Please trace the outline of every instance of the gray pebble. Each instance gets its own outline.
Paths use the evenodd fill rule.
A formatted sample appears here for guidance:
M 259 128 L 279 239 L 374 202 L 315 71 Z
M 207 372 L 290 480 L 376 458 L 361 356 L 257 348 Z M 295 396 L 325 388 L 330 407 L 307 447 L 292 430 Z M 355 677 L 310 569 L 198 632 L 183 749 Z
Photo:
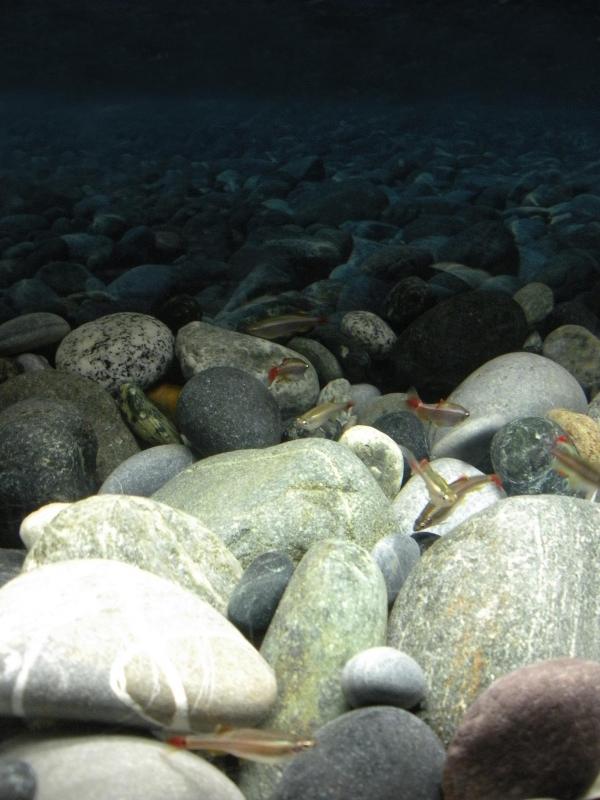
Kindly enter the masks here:
M 407 654 L 392 647 L 381 646 L 367 649 L 360 652 L 346 662 L 342 674 L 341 683 L 346 700 L 351 707 L 385 704 L 407 709 L 413 708 L 422 701 L 426 693 L 426 683 L 423 671 L 416 661 Z
M 293 562 L 288 555 L 279 551 L 268 551 L 254 559 L 245 571 L 230 597 L 227 612 L 228 619 L 243 633 L 250 638 L 267 629 L 294 570 Z
M 12 759 L 0 760 L 0 800 L 33 800 L 36 794 L 36 777 L 33 769 L 28 763 L 22 760 Z
M 381 538 L 372 549 L 371 554 L 383 574 L 387 590 L 389 605 L 393 603 L 401 587 L 404 583 L 409 573 L 420 558 L 420 548 L 418 544 L 412 537 L 401 534 L 393 534 Z

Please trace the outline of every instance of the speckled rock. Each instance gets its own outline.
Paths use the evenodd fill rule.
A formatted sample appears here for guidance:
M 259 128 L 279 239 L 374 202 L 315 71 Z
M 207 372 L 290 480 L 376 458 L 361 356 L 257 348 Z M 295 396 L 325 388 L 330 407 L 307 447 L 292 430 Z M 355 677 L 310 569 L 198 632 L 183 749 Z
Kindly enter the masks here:
M 416 541 L 410 536 L 403 534 L 396 534 L 380 538 L 371 551 L 372 556 L 379 567 L 384 577 L 388 596 L 388 604 L 391 605 L 395 599 L 399 590 L 404 583 L 409 573 L 419 559 L 420 555 L 420 548 Z
M 557 473 L 552 467 L 553 458 L 551 452 L 555 440 L 562 432 L 560 427 L 549 420 L 538 417 L 522 417 L 506 424 L 495 433 L 491 441 L 490 455 L 494 471 L 499 474 L 505 491 L 508 495 L 531 494 L 547 494 L 570 493 L 566 480 Z
M 554 304 L 554 296 L 551 288 L 545 284 L 538 282 L 532 282 L 525 285 L 514 294 L 513 298 L 523 309 L 528 325 L 533 328 L 544 320 L 552 311 Z
M 150 499 L 123 495 L 102 495 L 88 498 L 64 508 L 44 526 L 40 535 L 28 553 L 22 570 L 27 571 L 49 563 L 81 558 L 104 558 L 126 562 L 152 573 L 169 579 L 192 591 L 219 611 L 225 613 L 229 597 L 242 575 L 241 567 L 216 534 L 200 524 L 196 518 Z
M 37 795 L 37 782 L 35 773 L 30 764 L 22 760 L 10 758 L 2 758 L 0 750 L 0 797 L 4 800 L 33 800 Z
M 233 367 L 208 367 L 188 380 L 180 393 L 176 408 L 176 427 L 187 440 L 195 454 L 201 458 L 229 451 L 265 447 L 277 444 L 281 441 L 282 426 L 280 409 L 275 399 L 263 383 L 246 371 Z
M 448 456 L 460 458 L 486 472 L 490 472 L 489 446 L 494 433 L 505 424 L 520 417 L 542 416 L 552 408 L 561 407 L 584 413 L 588 407 L 585 393 L 573 376 L 556 362 L 533 353 L 513 352 L 488 361 L 472 373 L 447 398 L 464 406 L 470 411 L 470 418 L 453 428 L 439 428 L 432 432 L 431 456 L 437 458 Z
M 108 476 L 98 490 L 98 494 L 121 494 L 136 495 L 148 497 L 183 469 L 194 463 L 195 457 L 189 448 L 183 445 L 175 444 L 167 444 L 152 447 L 135 454 L 124 461 Z
M 316 371 L 321 385 L 337 378 L 343 377 L 343 371 L 338 361 L 332 352 L 321 343 L 315 340 L 304 337 L 293 337 L 288 343 L 289 347 L 296 352 L 308 359 Z
M 394 648 L 381 646 L 370 648 L 356 654 L 346 663 L 342 672 L 342 688 L 346 700 L 352 708 L 368 705 L 391 705 L 410 710 L 419 704 L 425 696 L 426 690 L 425 677 L 421 668 L 411 657 Z
M 0 324 L 0 355 L 12 355 L 22 353 L 59 342 L 70 332 L 71 328 L 67 321 L 58 315 L 47 312 L 38 312 L 34 313 L 24 314 Z
M 427 526 L 427 531 L 445 535 L 471 516 L 505 497 L 504 490 L 492 482 L 488 482 L 461 497 L 449 514 L 439 521 Z M 405 535 L 412 534 L 417 519 L 422 511 L 429 502 L 429 494 L 424 480 L 418 475 L 412 475 L 394 499 L 393 507 L 397 522 L 397 533 Z M 430 462 L 433 469 L 449 482 L 457 479 L 463 475 L 470 477 L 484 474 L 468 463 L 459 460 L 442 458 Z
M 575 658 L 560 658 L 526 665 L 495 680 L 470 706 L 449 746 L 443 781 L 444 800 L 514 800 L 543 795 L 561 798 L 580 798 L 597 775 L 600 762 L 600 662 Z
M 97 488 L 96 471 L 97 441 L 92 427 L 75 406 L 67 402 L 33 398 L 10 405 L 0 413 L 0 545 L 6 547 L 19 547 L 18 530 L 22 519 L 37 507 L 54 500 L 74 501 L 93 493 Z
M 600 469 L 600 423 L 586 414 L 577 413 L 566 409 L 553 409 L 547 412 L 547 417 L 555 423 L 572 438 L 577 449 L 581 456 L 593 463 Z
M 163 726 L 179 730 L 201 729 L 217 720 L 225 724 L 252 725 L 260 721 L 273 705 L 277 692 L 274 674 L 261 656 L 219 612 L 193 594 L 170 581 L 119 561 L 88 559 L 52 563 L 24 573 L 0 588 L 0 653 L 4 654 L 6 668 L 0 677 L 0 714 L 61 719 L 80 719 L 155 728 Z
M 289 442 L 274 447 L 225 453 L 199 461 L 177 475 L 153 495 L 155 499 L 192 514 L 221 537 L 245 568 L 257 556 L 268 550 L 278 550 L 287 553 L 296 564 L 311 544 L 325 538 L 347 539 L 370 549 L 380 537 L 395 532 L 396 522 L 389 502 L 368 469 L 347 447 L 331 441 L 311 438 Z
M 348 712 L 329 722 L 316 732 L 318 746 L 299 755 L 286 769 L 272 796 L 272 800 L 320 800 L 325 797 L 330 800 L 439 800 L 441 793 L 441 780 L 445 756 L 443 747 L 435 734 L 414 715 L 404 710 L 387 706 L 374 706 Z
M 157 319 L 148 315 L 134 312 L 121 312 L 108 315 L 86 323 L 75 329 L 63 339 L 56 352 L 56 366 L 58 370 L 75 373 L 94 380 L 110 391 L 116 390 L 121 383 L 132 382 L 145 389 L 160 379 L 166 371 L 173 358 L 174 338 L 169 328 Z
M 534 661 L 558 657 L 569 651 L 576 657 L 600 660 L 600 630 L 596 624 L 600 610 L 599 572 L 600 568 L 600 510 L 596 503 L 564 496 L 543 495 L 510 497 L 468 519 L 449 536 L 443 537 L 424 553 L 399 593 L 389 619 L 388 643 L 411 655 L 423 667 L 429 688 L 426 711 L 422 715 L 446 744 L 451 740 L 466 709 L 495 678 Z
M 182 800 L 245 800 L 239 790 L 222 772 L 204 759 L 183 750 L 175 751 L 161 742 L 136 736 L 107 734 L 73 735 L 64 734 L 49 738 L 42 735 L 22 737 L 5 743 L 0 750 L 0 767 L 5 760 L 17 758 L 29 764 L 39 779 L 35 800 L 82 800 L 86 798 L 118 798 L 122 800 L 164 800 L 169 797 Z
M 312 735 L 317 728 L 347 710 L 341 687 L 341 671 L 347 660 L 361 650 L 384 643 L 387 618 L 387 597 L 383 577 L 367 551 L 351 542 L 330 539 L 315 544 L 302 559 L 290 581 L 261 646 L 260 653 L 273 668 L 277 677 L 278 693 L 276 704 L 263 724 L 269 728 L 293 731 L 299 735 Z M 247 800 L 258 800 L 269 795 L 283 770 L 283 765 L 270 766 L 248 763 L 242 768 L 239 785 Z
M 128 457 L 139 451 L 139 447 L 123 420 L 114 402 L 105 390 L 93 381 L 78 375 L 65 373 L 50 369 L 37 372 L 24 374 L 0 385 L 0 411 L 17 402 L 31 398 L 53 399 L 72 403 L 91 425 L 94 431 L 98 445 L 96 468 L 98 478 L 101 482 Z
M 21 523 L 19 530 L 19 535 L 23 543 L 28 550 L 32 548 L 35 543 L 39 538 L 49 523 L 53 520 L 56 515 L 66 508 L 70 507 L 71 503 L 65 502 L 52 502 L 41 506 L 26 516 Z
M 562 325 L 554 330 L 545 337 L 543 345 L 543 355 L 560 364 L 574 376 L 584 389 L 589 389 L 600 384 L 600 339 L 583 326 L 577 325 Z
M 369 354 L 375 357 L 382 357 L 389 353 L 397 338 L 395 333 L 387 323 L 377 315 L 369 311 L 348 311 L 342 318 L 340 325 L 342 332 L 356 340 L 363 345 Z
M 236 368 L 263 383 L 278 405 L 284 417 L 298 414 L 313 405 L 319 391 L 319 382 L 316 371 L 308 358 L 309 366 L 303 374 L 290 380 L 277 380 L 268 385 L 268 371 L 287 357 L 299 357 L 299 353 L 289 348 L 262 338 L 221 328 L 205 322 L 193 322 L 179 329 L 176 340 L 176 352 L 184 377 L 189 378 L 210 368 L 219 367 Z
M 369 469 L 386 495 L 391 501 L 401 488 L 404 471 L 404 456 L 396 442 L 384 433 L 370 426 L 360 425 L 355 425 L 343 433 L 338 442 L 348 447 Z
M 294 571 L 293 561 L 286 554 L 275 551 L 269 551 L 255 558 L 245 571 L 231 594 L 227 609 L 227 618 L 250 639 L 265 631 L 269 625 L 285 589 Z

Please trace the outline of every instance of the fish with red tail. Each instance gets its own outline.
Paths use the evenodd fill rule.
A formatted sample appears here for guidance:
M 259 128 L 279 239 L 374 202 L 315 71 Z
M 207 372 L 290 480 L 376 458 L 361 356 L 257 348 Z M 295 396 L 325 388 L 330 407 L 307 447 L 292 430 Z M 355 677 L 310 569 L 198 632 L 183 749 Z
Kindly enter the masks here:
M 309 366 L 308 362 L 298 357 L 284 357 L 280 363 L 270 368 L 268 372 L 268 379 L 269 385 L 278 379 L 287 380 L 293 377 L 301 376 Z
M 301 312 L 266 317 L 251 323 L 245 328 L 244 332 L 252 335 L 271 340 L 281 338 L 290 337 L 295 334 L 308 332 L 318 325 L 326 322 L 326 318 L 322 316 L 314 316 Z
M 570 486 L 574 491 L 586 491 L 586 499 L 594 500 L 600 487 L 600 470 L 593 464 L 580 456 L 575 447 L 565 434 L 557 437 L 551 449 L 551 453 L 553 457 L 552 468 L 562 476 L 566 478 Z
M 227 754 L 253 761 L 267 763 L 274 763 L 293 756 L 314 746 L 315 742 L 311 739 L 296 737 L 286 733 L 255 728 L 230 728 L 219 726 L 213 733 L 178 735 L 173 735 L 166 739 L 166 743 L 181 749 L 210 751 L 216 754 Z
M 450 490 L 456 494 L 456 499 L 451 505 L 437 505 L 430 501 L 424 508 L 416 519 L 413 527 L 416 532 L 421 531 L 426 529 L 430 526 L 440 523 L 445 519 L 455 510 L 457 506 L 468 493 L 485 485 L 491 483 L 502 489 L 502 483 L 500 477 L 494 473 L 487 475 L 479 475 L 468 477 L 464 475 L 453 481 L 449 485 Z
M 310 409 L 295 419 L 296 424 L 306 431 L 314 431 L 329 420 L 334 418 L 342 412 L 347 411 L 354 406 L 353 400 L 338 402 L 324 402 Z
M 422 401 L 415 389 L 410 389 L 407 393 L 405 402 L 408 409 L 414 413 L 421 421 L 432 424 L 439 427 L 452 427 L 463 421 L 470 416 L 470 412 L 461 405 L 442 399 L 437 403 L 426 403 Z
M 457 499 L 457 495 L 455 491 L 451 489 L 449 484 L 431 465 L 427 459 L 417 460 L 414 454 L 408 448 L 403 447 L 407 454 L 409 465 L 413 474 L 420 476 L 425 483 L 429 494 L 431 504 L 437 507 L 448 507 L 453 505 Z

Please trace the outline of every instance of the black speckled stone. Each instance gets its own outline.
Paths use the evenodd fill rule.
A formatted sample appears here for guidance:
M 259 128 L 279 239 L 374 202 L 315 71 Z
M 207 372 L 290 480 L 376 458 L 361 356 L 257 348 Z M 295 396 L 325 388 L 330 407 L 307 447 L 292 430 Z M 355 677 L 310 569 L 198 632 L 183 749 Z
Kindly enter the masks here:
M 1 800 L 33 800 L 36 794 L 36 777 L 32 768 L 27 762 L 14 759 L 8 759 L 4 761 L 0 761 L 0 796 Z
M 269 551 L 257 557 L 248 567 L 230 597 L 227 612 L 228 619 L 249 638 L 264 632 L 268 626 L 294 570 L 293 562 L 287 554 L 277 551 Z
M 372 800 L 439 800 L 441 796 L 441 778 L 445 756 L 442 744 L 428 726 L 408 711 L 388 706 L 372 706 L 343 714 L 320 728 L 315 735 L 317 746 L 298 755 L 285 770 L 270 800 Z
M 210 367 L 194 375 L 185 385 L 179 397 L 176 409 L 176 422 L 178 430 L 185 436 L 193 450 L 201 457 L 235 450 L 266 447 L 280 443 L 282 428 L 279 406 L 264 384 L 252 375 L 240 369 L 229 367 Z
M 0 413 L 0 547 L 18 547 L 22 545 L 18 533 L 19 526 L 25 516 L 40 506 L 53 501 L 71 502 L 92 494 L 97 489 L 96 470 L 97 440 L 90 422 L 86 420 L 75 406 L 69 403 L 34 398 L 13 404 Z
M 376 418 L 370 425 L 391 437 L 399 446 L 403 446 L 411 450 L 418 459 L 429 458 L 429 450 L 423 423 L 411 411 L 393 411 Z M 405 474 L 407 480 L 410 476 L 411 472 L 405 455 Z
M 562 429 L 551 421 L 541 417 L 526 417 L 509 422 L 497 431 L 492 438 L 490 454 L 494 472 L 500 475 L 504 489 L 508 495 L 570 493 L 566 479 L 562 477 L 551 467 L 552 457 L 550 450 L 556 437 L 563 433 Z

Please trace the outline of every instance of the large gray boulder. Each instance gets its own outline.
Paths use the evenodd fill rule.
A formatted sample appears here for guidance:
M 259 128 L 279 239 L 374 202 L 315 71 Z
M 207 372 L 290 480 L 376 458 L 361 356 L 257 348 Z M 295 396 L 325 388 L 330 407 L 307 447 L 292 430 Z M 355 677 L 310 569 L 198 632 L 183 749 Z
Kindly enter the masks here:
M 390 502 L 365 464 L 345 446 L 328 440 L 312 438 L 296 440 L 267 448 L 229 452 L 203 459 L 179 473 L 153 495 L 154 499 L 193 515 L 222 538 L 244 568 L 256 557 L 269 550 L 284 551 L 297 563 L 311 544 L 326 538 L 338 538 L 355 542 L 370 550 L 378 539 L 395 531 L 396 523 Z
M 498 677 L 529 663 L 567 655 L 600 661 L 600 507 L 588 501 L 564 496 L 513 496 L 498 502 L 466 520 L 451 533 L 441 538 L 423 554 L 398 594 L 390 616 L 388 643 L 411 655 L 423 668 L 430 688 L 424 718 L 447 745 L 466 710 L 478 695 Z

